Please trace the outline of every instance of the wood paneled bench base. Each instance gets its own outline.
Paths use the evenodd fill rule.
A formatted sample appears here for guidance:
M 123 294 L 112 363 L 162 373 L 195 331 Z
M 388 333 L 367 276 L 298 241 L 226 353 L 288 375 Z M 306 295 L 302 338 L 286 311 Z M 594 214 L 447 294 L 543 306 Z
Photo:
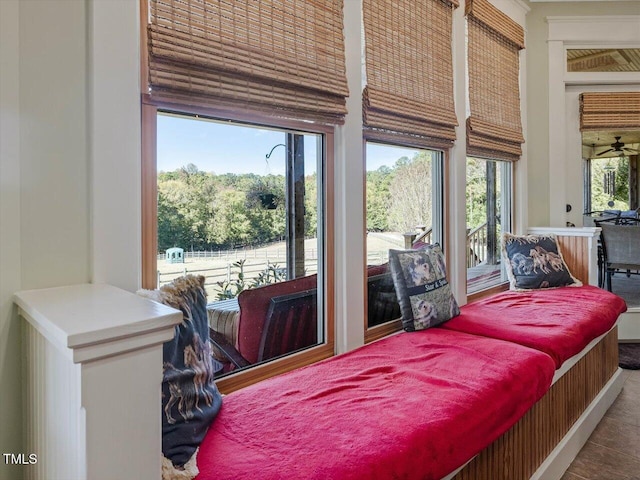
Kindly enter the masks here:
M 555 382 L 545 396 L 540 400 L 508 431 L 475 457 L 452 478 L 456 480 L 493 480 L 558 479 L 567 468 L 600 420 L 622 389 L 623 379 L 618 364 L 618 342 L 616 326 L 597 343 L 570 369 Z

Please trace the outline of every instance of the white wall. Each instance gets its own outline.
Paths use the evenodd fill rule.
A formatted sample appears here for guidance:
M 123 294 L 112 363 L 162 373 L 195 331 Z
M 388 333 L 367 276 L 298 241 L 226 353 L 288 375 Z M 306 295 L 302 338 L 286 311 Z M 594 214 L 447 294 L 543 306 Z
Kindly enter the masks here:
M 107 283 L 131 291 L 138 289 L 141 281 L 141 156 L 139 28 L 139 6 L 137 0 L 87 0 L 88 8 L 88 80 L 90 158 L 91 232 L 91 280 L 96 283 Z
M 51 2 L 51 0 L 20 2 L 20 91 L 21 245 L 21 268 L 22 288 L 29 289 L 89 281 L 89 194 L 87 180 L 88 165 L 87 152 L 86 54 L 85 3 L 72 0 Z
M 88 155 L 86 56 L 86 4 L 77 0 L 56 1 L 39 0 L 23 1 L 4 1 L 0 2 L 2 60 L 1 76 L 2 93 L 0 106 L 2 115 L 0 162 L 2 170 L 0 245 L 1 276 L 0 319 L 0 447 L 1 453 L 39 453 L 22 451 L 20 323 L 11 304 L 11 294 L 18 290 L 85 282 L 90 281 Z M 0 461 L 0 478 L 20 478 L 23 467 L 11 470 Z
M 558 153 L 558 158 L 554 158 L 554 165 L 549 165 L 550 150 L 555 153 L 555 145 L 550 145 L 550 105 L 565 105 L 564 90 L 560 95 L 554 94 L 550 98 L 549 78 L 557 73 L 555 69 L 550 72 L 548 58 L 548 25 L 545 17 L 554 16 L 592 16 L 615 15 L 640 15 L 640 1 L 603 2 L 530 3 L 531 10 L 527 17 L 527 104 L 527 127 L 529 140 L 525 146 L 528 158 L 527 176 L 529 193 L 528 210 L 529 226 L 564 226 L 566 221 L 575 218 L 565 214 L 565 203 L 571 203 L 573 208 L 580 210 L 582 200 L 576 200 L 575 183 L 582 185 L 582 175 L 574 176 L 575 168 L 571 164 L 567 170 L 567 162 L 575 163 L 575 159 L 566 158 L 564 147 Z M 605 38 L 614 34 L 612 32 L 594 29 L 592 33 L 593 44 L 595 49 L 597 37 Z M 553 136 L 565 135 L 565 124 L 563 123 L 560 130 L 554 129 Z M 569 116 L 574 122 L 576 116 Z
M 0 453 L 21 451 L 21 414 L 20 375 L 21 371 L 20 352 L 20 325 L 13 311 L 10 297 L 20 286 L 20 195 L 19 191 L 20 173 L 19 157 L 20 153 L 19 134 L 19 57 L 18 0 L 0 1 L 0 386 Z M 0 478 L 20 478 L 21 470 L 17 467 L 11 468 L 0 462 Z

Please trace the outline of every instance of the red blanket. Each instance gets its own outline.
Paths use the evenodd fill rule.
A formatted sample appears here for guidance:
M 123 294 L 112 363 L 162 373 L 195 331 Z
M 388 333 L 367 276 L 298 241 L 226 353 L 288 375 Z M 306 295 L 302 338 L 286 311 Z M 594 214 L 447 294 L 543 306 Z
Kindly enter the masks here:
M 442 328 L 470 333 L 513 342 L 545 352 L 555 360 L 557 369 L 567 359 L 583 350 L 589 342 L 608 331 L 615 323 L 620 314 L 626 311 L 626 304 L 623 299 L 607 291 L 591 286 L 583 286 L 521 292 L 508 291 L 464 306 L 461 310 L 461 315 L 441 325 Z
M 208 432 L 198 454 L 199 480 L 316 479 L 438 479 L 462 465 L 512 426 L 549 388 L 555 369 L 552 359 L 540 352 L 511 343 L 440 329 L 398 334 L 353 351 L 254 385 L 226 396 L 220 413 Z

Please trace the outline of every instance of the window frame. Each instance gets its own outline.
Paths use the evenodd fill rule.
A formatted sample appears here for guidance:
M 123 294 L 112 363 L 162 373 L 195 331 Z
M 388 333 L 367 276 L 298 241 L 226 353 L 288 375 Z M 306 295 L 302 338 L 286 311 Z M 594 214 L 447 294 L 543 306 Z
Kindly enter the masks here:
M 322 240 L 324 247 L 324 258 L 321 271 L 318 276 L 319 287 L 322 288 L 322 309 L 324 313 L 325 331 L 325 340 L 322 344 L 224 376 L 215 382 L 222 393 L 228 393 L 265 379 L 330 357 L 335 355 L 335 299 L 334 264 L 335 260 L 334 235 L 334 127 L 293 120 L 276 119 L 268 116 L 235 114 L 202 107 L 195 107 L 171 103 L 153 102 L 143 93 L 141 103 L 142 143 L 141 181 L 142 185 L 141 214 L 142 236 L 142 255 L 141 276 L 142 288 L 151 289 L 157 288 L 157 182 L 157 116 L 159 111 L 165 111 L 192 116 L 203 116 L 228 121 L 311 133 L 321 135 L 324 155 L 323 168 L 322 197 L 324 209 L 324 222 L 319 228 L 322 232 Z
M 513 228 L 515 224 L 515 202 L 516 196 L 514 179 L 516 176 L 516 171 L 517 162 L 499 159 L 471 155 L 467 155 L 466 158 L 473 158 L 487 162 L 495 162 L 497 169 L 500 169 L 500 186 L 504 196 L 500 211 L 502 222 L 502 231 L 513 232 Z M 468 291 L 468 276 L 465 280 L 465 290 L 467 297 L 467 302 L 478 300 L 509 289 L 509 282 L 503 269 L 500 282 L 483 289 L 470 293 Z M 507 203 L 510 207 L 509 212 L 505 211 Z M 467 239 L 465 235 L 465 245 Z M 468 269 L 464 269 L 466 274 Z M 499 237 L 496 241 L 500 242 Z M 465 246 L 465 255 L 467 254 Z
M 446 220 L 448 209 L 447 198 L 445 194 L 448 176 L 446 164 L 449 151 L 436 148 L 388 142 L 370 138 L 365 135 L 363 139 L 363 207 L 364 225 L 366 230 L 366 217 L 367 194 L 366 181 L 367 143 L 385 146 L 436 152 L 437 156 L 432 163 L 432 204 L 433 214 L 432 228 L 437 225 L 437 229 L 433 230 L 439 233 L 434 236 L 434 243 L 438 243 L 442 246 L 448 266 L 450 264 L 446 248 L 447 230 Z M 401 318 L 371 327 L 368 326 L 368 292 L 366 231 L 363 237 L 365 261 L 364 260 L 365 269 L 363 274 L 364 288 L 364 317 L 363 321 L 364 331 L 364 343 L 366 344 L 402 330 L 402 322 Z

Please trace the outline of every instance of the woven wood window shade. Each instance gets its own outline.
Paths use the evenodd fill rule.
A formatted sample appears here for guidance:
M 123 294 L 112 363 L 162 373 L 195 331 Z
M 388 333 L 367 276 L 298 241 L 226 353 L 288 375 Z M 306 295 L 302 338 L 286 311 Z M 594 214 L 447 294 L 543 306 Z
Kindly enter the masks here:
M 580 131 L 586 131 L 609 130 L 638 130 L 640 127 L 640 92 L 598 92 L 596 93 L 583 93 L 580 97 Z
M 289 0 L 271 1 L 233 0 L 149 0 L 150 23 L 148 27 L 149 93 L 152 101 L 211 107 L 223 111 L 239 111 L 332 124 L 343 124 L 348 92 L 345 71 L 342 0 Z
M 524 141 L 520 113 L 519 73 L 519 50 L 524 48 L 524 32 L 520 26 L 485 0 L 468 0 L 466 7 L 468 30 L 468 75 L 470 116 L 467 120 L 467 155 L 486 158 L 513 161 L 518 160 L 522 153 L 521 145 Z
M 451 44 L 453 10 L 458 4 L 456 0 L 363 0 L 365 46 L 365 63 L 367 84 L 363 92 L 363 106 L 364 136 L 368 139 L 422 147 L 449 148 L 455 140 L 456 119 L 453 94 L 453 74 Z

